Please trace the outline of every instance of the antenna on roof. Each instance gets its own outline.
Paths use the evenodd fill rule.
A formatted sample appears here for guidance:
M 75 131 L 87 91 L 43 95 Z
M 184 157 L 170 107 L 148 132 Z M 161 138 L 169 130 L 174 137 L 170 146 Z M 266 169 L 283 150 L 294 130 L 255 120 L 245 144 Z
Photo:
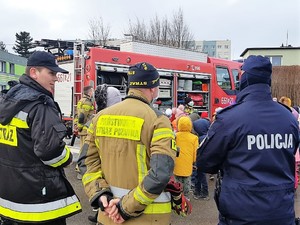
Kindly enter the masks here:
M 286 44 L 287 47 L 288 45 L 288 29 L 287 31 Z

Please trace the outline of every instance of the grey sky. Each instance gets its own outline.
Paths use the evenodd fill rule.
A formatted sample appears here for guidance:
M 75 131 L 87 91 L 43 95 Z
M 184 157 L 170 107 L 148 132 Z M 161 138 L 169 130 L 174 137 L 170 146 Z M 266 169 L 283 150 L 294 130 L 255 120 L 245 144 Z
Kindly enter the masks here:
M 7 45 L 7 49 L 12 52 L 11 48 L 15 43 L 15 34 L 21 31 L 25 31 L 30 33 L 34 40 L 47 39 L 87 39 L 89 30 L 89 21 L 101 16 L 105 24 L 109 24 L 111 28 L 111 38 L 122 38 L 124 33 L 128 27 L 129 19 L 135 21 L 137 17 L 147 23 L 157 14 L 159 18 L 167 17 L 171 19 L 172 15 L 181 7 L 183 11 L 185 21 L 194 35 L 195 40 L 221 40 L 230 39 L 232 44 L 232 58 L 238 58 L 242 51 L 250 47 L 276 47 L 287 43 L 287 31 L 288 33 L 288 44 L 295 46 L 300 47 L 300 0 L 153 0 L 149 1 L 133 0 L 23 0 L 0 0 L 0 41 L 2 41 Z

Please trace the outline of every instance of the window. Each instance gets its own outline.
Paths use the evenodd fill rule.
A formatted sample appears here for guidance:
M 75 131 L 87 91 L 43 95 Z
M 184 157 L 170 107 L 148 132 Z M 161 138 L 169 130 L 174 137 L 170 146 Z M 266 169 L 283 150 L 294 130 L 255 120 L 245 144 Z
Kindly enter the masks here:
M 218 45 L 217 48 L 220 49 L 222 48 L 222 45 Z
M 0 72 L 2 72 L 6 73 L 6 62 L 2 61 L 0 61 Z
M 235 89 L 238 90 L 239 88 L 239 71 L 237 69 L 233 69 L 232 72 L 232 73 L 234 80 Z
M 230 47 L 227 45 L 225 45 L 225 49 L 228 49 Z
M 10 64 L 10 74 L 15 74 L 15 64 L 11 63 Z
M 228 69 L 224 67 L 219 67 L 215 68 L 217 69 L 217 82 L 218 86 L 219 86 L 224 90 L 232 90 L 230 76 Z
M 282 62 L 282 56 L 268 56 L 266 54 L 266 57 L 268 57 L 270 60 L 272 64 L 272 66 L 281 66 L 282 64 L 281 60 Z

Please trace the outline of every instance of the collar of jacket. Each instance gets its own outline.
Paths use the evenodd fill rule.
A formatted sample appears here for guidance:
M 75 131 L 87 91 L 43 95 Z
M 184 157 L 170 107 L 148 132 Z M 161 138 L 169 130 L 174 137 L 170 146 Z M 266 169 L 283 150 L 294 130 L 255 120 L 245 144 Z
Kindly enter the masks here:
M 143 101 L 145 103 L 150 105 L 150 103 L 147 99 L 146 97 L 141 90 L 135 89 L 129 89 L 128 96 L 127 94 L 126 98 L 133 98 Z
M 23 74 L 19 79 L 20 83 L 28 86 L 48 96 L 52 98 L 53 100 L 53 96 L 52 93 L 47 90 L 40 85 L 39 83 L 34 80 L 29 76 L 25 74 Z
M 256 100 L 260 101 L 267 100 L 272 100 L 271 91 L 271 87 L 267 84 L 260 83 L 258 84 L 254 84 L 250 85 L 245 88 L 240 92 L 237 94 L 236 103 L 238 103 L 250 100 Z

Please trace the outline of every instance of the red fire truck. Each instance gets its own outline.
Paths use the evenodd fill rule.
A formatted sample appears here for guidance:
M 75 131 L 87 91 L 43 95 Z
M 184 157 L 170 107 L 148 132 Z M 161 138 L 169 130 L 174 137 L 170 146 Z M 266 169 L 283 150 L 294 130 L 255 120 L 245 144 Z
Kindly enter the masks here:
M 154 65 L 157 69 L 160 75 L 160 86 L 159 96 L 156 102 L 158 109 L 162 111 L 168 108 L 176 107 L 184 102 L 185 97 L 190 97 L 194 102 L 194 107 L 199 113 L 207 112 L 210 117 L 217 107 L 224 107 L 232 104 L 235 100 L 241 63 L 237 62 L 208 57 L 206 62 L 202 62 L 187 60 L 137 53 L 114 50 L 97 47 L 86 48 L 83 43 L 74 47 L 74 78 L 73 105 L 74 107 L 82 96 L 83 87 L 89 85 L 96 86 L 104 83 L 117 88 L 121 91 L 121 94 L 125 97 L 127 90 L 127 73 L 129 66 L 145 61 Z

